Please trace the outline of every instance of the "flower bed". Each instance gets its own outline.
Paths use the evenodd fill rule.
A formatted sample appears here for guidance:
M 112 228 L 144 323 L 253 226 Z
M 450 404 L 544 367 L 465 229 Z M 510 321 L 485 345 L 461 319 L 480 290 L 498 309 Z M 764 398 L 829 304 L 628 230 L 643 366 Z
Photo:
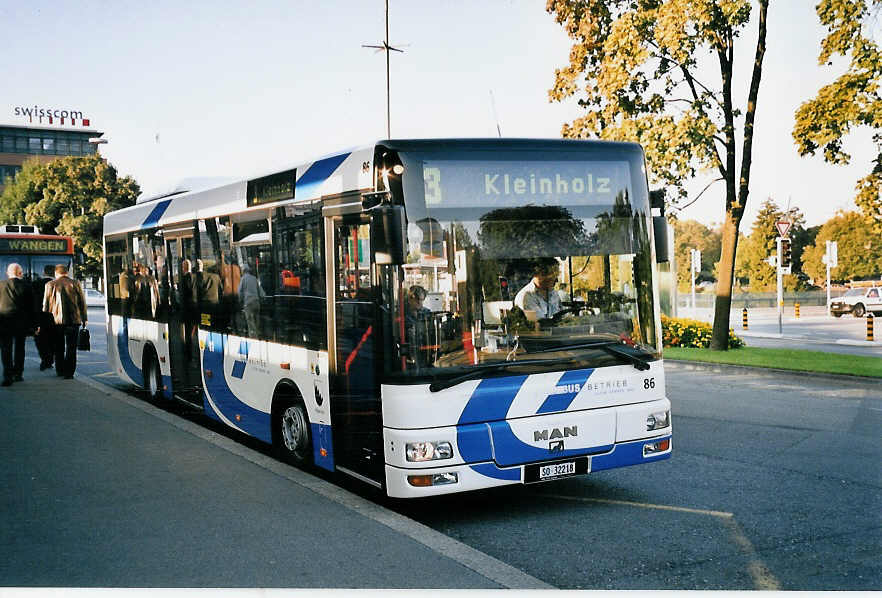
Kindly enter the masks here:
M 672 318 L 662 315 L 663 347 L 680 347 L 709 348 L 712 336 L 712 325 L 706 322 L 683 318 Z M 729 328 L 728 348 L 738 348 L 744 346 L 744 341 L 735 335 L 733 329 Z

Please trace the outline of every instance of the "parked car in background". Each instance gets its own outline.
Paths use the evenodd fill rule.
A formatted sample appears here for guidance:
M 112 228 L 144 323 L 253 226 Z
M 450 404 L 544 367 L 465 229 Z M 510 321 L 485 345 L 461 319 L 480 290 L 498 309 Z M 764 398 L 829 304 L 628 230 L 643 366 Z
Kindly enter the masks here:
M 837 318 L 846 313 L 851 313 L 856 317 L 863 317 L 868 312 L 878 313 L 882 312 L 882 287 L 870 286 L 872 287 L 858 287 L 850 289 L 842 296 L 831 299 L 829 307 L 830 313 Z
M 85 289 L 86 303 L 87 307 L 104 307 L 106 300 L 104 295 L 98 291 L 94 289 Z

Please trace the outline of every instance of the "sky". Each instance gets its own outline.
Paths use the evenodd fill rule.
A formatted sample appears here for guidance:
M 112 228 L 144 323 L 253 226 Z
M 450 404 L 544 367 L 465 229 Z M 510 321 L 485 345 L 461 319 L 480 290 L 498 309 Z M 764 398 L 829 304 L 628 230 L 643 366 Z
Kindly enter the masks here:
M 172 189 L 182 179 L 201 177 L 245 178 L 278 170 L 339 150 L 367 145 L 386 137 L 386 57 L 361 45 L 381 43 L 385 36 L 384 0 L 251 0 L 247 2 L 90 0 L 78 2 L 0 2 L 4 47 L 0 63 L 4 73 L 0 96 L 0 124 L 29 124 L 13 112 L 17 105 L 79 110 L 109 141 L 99 149 L 121 173 L 135 177 L 146 195 Z M 391 54 L 391 132 L 393 138 L 482 137 L 560 137 L 561 125 L 581 114 L 575 98 L 563 103 L 548 102 L 555 69 L 567 65 L 571 41 L 544 8 L 544 0 L 390 0 L 390 44 L 405 51 Z M 751 189 L 745 223 L 751 223 L 765 198 L 801 209 L 809 226 L 823 223 L 839 209 L 853 209 L 854 182 L 869 171 L 874 149 L 869 131 L 860 131 L 846 139 L 853 164 L 844 167 L 824 164 L 822 157 L 798 158 L 791 134 L 795 109 L 838 73 L 816 66 L 822 33 L 811 0 L 773 1 L 768 22 L 768 47 L 758 105 Z M 709 225 L 722 221 L 724 187 L 719 182 L 680 215 Z M 754 42 L 746 32 L 742 53 L 736 56 L 736 105 L 744 106 Z M 694 193 L 705 186 L 702 180 L 689 184 Z

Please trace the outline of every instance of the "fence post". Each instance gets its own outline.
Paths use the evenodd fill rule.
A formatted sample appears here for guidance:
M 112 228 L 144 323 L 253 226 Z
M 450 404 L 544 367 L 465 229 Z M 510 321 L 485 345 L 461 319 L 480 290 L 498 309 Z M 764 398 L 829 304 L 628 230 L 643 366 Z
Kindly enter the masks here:
M 872 312 L 868 312 L 866 318 L 866 341 L 874 341 L 874 318 Z
M 744 307 L 742 311 L 742 328 L 745 330 L 749 329 L 748 328 L 748 311 L 747 307 Z

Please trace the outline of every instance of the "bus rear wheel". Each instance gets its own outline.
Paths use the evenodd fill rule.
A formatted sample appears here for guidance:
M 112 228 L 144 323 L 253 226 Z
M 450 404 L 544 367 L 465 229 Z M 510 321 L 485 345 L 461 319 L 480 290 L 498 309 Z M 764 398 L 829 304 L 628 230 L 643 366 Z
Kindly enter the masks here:
M 308 460 L 311 449 L 310 423 L 304 405 L 299 402 L 288 403 L 282 408 L 277 421 L 277 448 L 283 460 L 296 465 L 304 465 Z
M 154 352 L 150 351 L 145 356 L 143 369 L 144 383 L 144 387 L 151 399 L 159 399 L 162 394 L 162 378 L 159 363 Z

